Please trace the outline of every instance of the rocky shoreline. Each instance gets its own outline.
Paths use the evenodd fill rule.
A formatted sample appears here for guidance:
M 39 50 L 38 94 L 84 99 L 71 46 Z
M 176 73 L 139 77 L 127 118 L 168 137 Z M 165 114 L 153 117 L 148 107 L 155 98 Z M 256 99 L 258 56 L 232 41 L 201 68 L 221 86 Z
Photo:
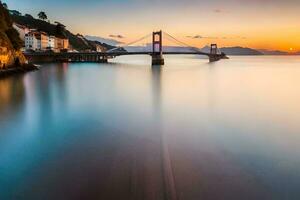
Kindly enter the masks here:
M 5 77 L 12 75 L 25 73 L 27 72 L 34 71 L 39 69 L 36 65 L 30 64 L 24 64 L 26 65 L 18 66 L 13 66 L 6 69 L 0 69 L 0 78 Z

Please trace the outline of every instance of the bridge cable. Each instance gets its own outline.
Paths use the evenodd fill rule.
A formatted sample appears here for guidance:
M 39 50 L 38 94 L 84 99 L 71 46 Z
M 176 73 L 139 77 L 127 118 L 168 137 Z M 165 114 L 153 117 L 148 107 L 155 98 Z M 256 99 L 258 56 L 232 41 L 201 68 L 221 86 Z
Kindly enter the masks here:
M 205 53 L 203 52 L 199 49 L 199 48 L 191 46 L 177 39 L 171 35 L 165 32 L 163 32 L 163 33 L 174 40 L 182 45 L 183 45 L 190 48 L 191 50 L 201 53 Z M 217 49 L 217 54 L 222 54 L 221 50 L 218 48 Z
M 197 52 L 200 52 L 200 50 L 196 50 L 195 48 L 197 47 L 191 47 L 184 45 L 181 44 L 183 43 L 180 43 L 175 40 L 170 38 L 166 38 L 166 40 L 170 41 L 178 45 L 180 46 L 178 47 L 186 47 L 190 50 Z
M 106 52 L 112 52 L 112 51 L 126 47 L 139 42 L 149 37 L 150 36 L 152 36 L 152 34 L 153 33 L 149 34 L 138 39 L 129 43 L 123 45 L 109 50 Z
M 179 43 L 180 44 L 184 46 L 184 47 L 188 47 L 192 49 L 191 50 L 198 52 L 201 52 L 202 53 L 199 48 L 191 46 L 177 39 L 171 35 L 165 32 L 163 32 L 164 34 L 177 42 L 177 45 Z

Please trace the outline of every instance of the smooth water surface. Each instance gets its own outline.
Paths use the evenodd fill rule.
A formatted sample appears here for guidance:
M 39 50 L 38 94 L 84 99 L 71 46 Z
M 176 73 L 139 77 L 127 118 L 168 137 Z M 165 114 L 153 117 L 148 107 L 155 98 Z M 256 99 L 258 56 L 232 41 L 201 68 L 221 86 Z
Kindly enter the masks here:
M 300 57 L 234 57 L 214 63 L 192 56 L 166 56 L 166 65 L 161 68 L 150 66 L 150 58 L 127 56 L 113 60 L 108 64 L 83 63 L 65 64 L 43 64 L 39 71 L 0 80 L 0 199 L 9 200 L 13 199 L 30 200 L 104 199 L 123 200 L 127 199 L 146 200 L 174 199 L 187 200 L 210 199 L 258 199 L 299 200 L 300 193 Z

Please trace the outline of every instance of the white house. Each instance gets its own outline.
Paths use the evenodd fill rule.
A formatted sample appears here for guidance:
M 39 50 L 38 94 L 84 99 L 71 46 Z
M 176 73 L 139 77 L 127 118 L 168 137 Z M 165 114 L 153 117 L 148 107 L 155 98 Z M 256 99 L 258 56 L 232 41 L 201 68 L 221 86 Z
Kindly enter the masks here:
M 56 41 L 54 40 L 56 40 L 55 36 L 49 36 L 48 41 L 48 49 L 56 51 L 55 46 Z
M 30 31 L 30 29 L 25 26 L 17 24 L 18 23 L 14 23 L 13 26 L 14 29 L 17 30 L 18 34 L 19 33 L 20 37 L 24 42 L 25 40 L 25 35 L 29 33 Z
M 25 35 L 25 49 L 28 50 L 37 50 L 38 48 L 38 40 L 36 36 L 38 33 L 36 31 L 32 31 L 26 34 Z
M 25 34 L 25 48 L 26 50 L 43 51 L 47 50 L 47 49 L 49 42 L 49 38 L 47 34 L 43 32 L 34 31 L 28 32 L 30 33 Z
M 53 36 L 49 36 L 47 33 L 39 31 L 33 30 L 25 34 L 25 50 L 44 51 L 48 50 L 52 50 L 56 52 L 58 52 L 62 50 L 69 50 L 69 40 L 66 38 L 60 38 Z

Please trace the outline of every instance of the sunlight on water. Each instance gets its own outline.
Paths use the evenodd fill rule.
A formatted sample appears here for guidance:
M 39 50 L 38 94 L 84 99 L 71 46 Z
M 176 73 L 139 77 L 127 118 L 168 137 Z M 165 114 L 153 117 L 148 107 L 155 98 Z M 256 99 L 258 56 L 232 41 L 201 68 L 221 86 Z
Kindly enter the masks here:
M 166 57 L 166 65 L 161 68 L 151 68 L 149 57 L 136 57 L 120 57 L 108 64 L 90 64 L 84 63 L 62 64 L 44 64 L 39 71 L 0 80 L 0 199 L 164 199 L 165 191 L 166 174 L 172 174 L 178 199 L 277 199 L 298 199 L 300 195 L 299 189 L 300 181 L 300 66 L 300 57 L 236 57 L 211 64 L 201 57 L 187 56 L 178 57 L 170 56 Z M 168 164 L 170 164 L 172 173 L 169 172 Z

